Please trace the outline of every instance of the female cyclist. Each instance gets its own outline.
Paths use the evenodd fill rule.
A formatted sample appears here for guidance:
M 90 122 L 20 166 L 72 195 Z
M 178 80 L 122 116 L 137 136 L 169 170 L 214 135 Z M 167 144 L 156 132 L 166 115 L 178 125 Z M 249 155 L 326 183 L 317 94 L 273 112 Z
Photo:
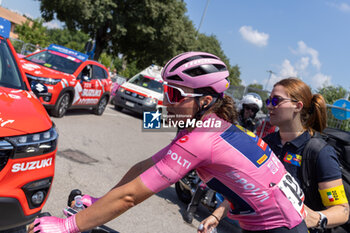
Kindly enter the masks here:
M 269 98 L 266 102 L 270 115 L 271 124 L 279 127 L 279 131 L 268 135 L 264 139 L 276 155 L 280 158 L 287 170 L 298 182 L 302 181 L 302 153 L 305 146 L 312 136 L 316 131 L 321 132 L 326 126 L 326 105 L 323 97 L 319 94 L 312 94 L 310 88 L 302 81 L 296 78 L 288 78 L 280 81 L 275 84 Z M 345 195 L 342 197 L 341 193 L 345 194 L 341 177 L 341 173 L 335 150 L 331 146 L 327 145 L 320 151 L 315 167 L 318 186 L 315 188 L 313 193 L 311 189 L 303 190 L 305 194 L 305 205 L 315 210 L 307 209 L 307 214 L 306 223 L 309 228 L 320 228 L 310 230 L 310 232 L 328 232 L 327 228 L 331 228 L 343 224 L 348 220 L 349 212 L 348 202 Z M 341 200 L 335 201 L 331 200 L 332 194 Z M 318 204 L 315 206 L 315 200 Z
M 75 232 L 84 231 L 105 223 L 117 217 L 127 210 L 174 183 L 184 176 L 192 169 L 196 169 L 201 178 L 212 188 L 221 193 L 233 204 L 234 208 L 230 208 L 230 216 L 238 220 L 245 231 L 272 232 L 307 232 L 306 225 L 302 218 L 305 214 L 302 200 L 304 196 L 296 183 L 286 171 L 282 164 L 265 143 L 253 134 L 233 122 L 237 117 L 234 104 L 231 98 L 222 94 L 229 86 L 227 79 L 229 75 L 226 65 L 217 57 L 209 53 L 197 52 L 189 52 L 178 55 L 167 63 L 162 72 L 162 76 L 165 82 L 165 102 L 169 114 L 174 114 L 177 121 L 183 121 L 190 126 L 180 132 L 172 142 L 152 157 L 134 166 L 122 179 L 118 185 L 91 205 L 74 216 L 64 219 L 53 217 L 38 218 L 29 228 L 29 233 L 40 232 Z M 209 225 L 205 225 L 202 231 L 206 232 Z

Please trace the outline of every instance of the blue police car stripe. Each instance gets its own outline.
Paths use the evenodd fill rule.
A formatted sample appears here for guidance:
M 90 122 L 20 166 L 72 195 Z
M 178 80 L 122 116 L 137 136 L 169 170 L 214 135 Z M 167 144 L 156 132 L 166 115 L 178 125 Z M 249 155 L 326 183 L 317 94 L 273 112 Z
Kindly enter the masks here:
M 234 125 L 233 124 L 230 128 L 220 135 L 223 139 L 237 150 L 241 152 L 243 156 L 244 156 L 250 161 L 258 168 L 264 164 L 269 158 L 271 154 L 271 149 L 267 145 L 263 148 L 257 145 L 261 143 L 258 137 L 254 134 L 249 135 Z

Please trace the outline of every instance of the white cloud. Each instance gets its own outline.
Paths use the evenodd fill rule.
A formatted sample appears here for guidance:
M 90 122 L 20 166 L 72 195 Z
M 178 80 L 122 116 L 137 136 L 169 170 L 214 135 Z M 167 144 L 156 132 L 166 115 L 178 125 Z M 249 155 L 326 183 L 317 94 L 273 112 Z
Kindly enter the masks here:
M 344 3 L 334 3 L 330 2 L 327 4 L 338 9 L 338 10 L 348 13 L 346 12 L 350 12 L 350 5 L 346 3 L 342 2 Z
M 255 30 L 250 26 L 242 26 L 239 30 L 240 33 L 244 39 L 253 44 L 260 47 L 266 46 L 268 44 L 269 34 L 263 33 L 264 32 L 259 32 L 256 30 Z
M 321 88 L 327 86 L 332 85 L 331 82 L 331 76 L 325 75 L 321 73 L 318 73 L 312 77 L 312 84 L 313 84 L 312 86 L 316 88 Z
M 311 57 L 311 64 L 319 70 L 320 70 L 321 66 L 321 62 L 320 62 L 318 57 L 319 55 L 318 51 L 312 48 L 307 46 L 305 42 L 301 41 L 299 41 L 297 50 L 292 50 L 293 53 L 297 55 L 307 55 Z
M 42 23 L 44 24 L 42 25 L 50 29 L 61 28 L 62 28 L 61 24 L 57 21 L 51 21 L 49 22 Z
M 284 78 L 290 77 L 294 77 L 298 76 L 298 72 L 297 71 L 288 59 L 285 59 L 282 64 L 280 72 L 279 71 L 280 76 L 282 76 Z
M 309 65 L 309 62 L 310 58 L 308 57 L 303 57 L 297 62 L 296 67 L 296 69 L 303 71 L 306 70 Z

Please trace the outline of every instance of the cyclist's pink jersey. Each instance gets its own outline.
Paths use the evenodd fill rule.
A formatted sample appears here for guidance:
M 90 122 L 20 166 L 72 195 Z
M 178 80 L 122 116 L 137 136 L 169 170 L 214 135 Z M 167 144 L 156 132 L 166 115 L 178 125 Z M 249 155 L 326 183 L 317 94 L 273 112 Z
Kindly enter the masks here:
M 210 114 L 204 119 L 217 122 L 221 121 L 221 128 L 196 128 L 190 133 L 183 131 L 166 147 L 152 157 L 156 164 L 142 174 L 141 178 L 145 185 L 155 193 L 173 184 L 194 168 L 202 179 L 211 188 L 224 195 L 232 204 L 228 217 L 238 220 L 242 228 L 248 230 L 266 230 L 281 227 L 293 228 L 303 220 L 301 216 L 277 185 L 285 175 L 286 171 L 280 161 L 273 153 L 266 143 L 252 133 L 237 125 L 233 125 L 219 118 L 214 114 Z M 293 187 L 294 192 L 298 187 Z

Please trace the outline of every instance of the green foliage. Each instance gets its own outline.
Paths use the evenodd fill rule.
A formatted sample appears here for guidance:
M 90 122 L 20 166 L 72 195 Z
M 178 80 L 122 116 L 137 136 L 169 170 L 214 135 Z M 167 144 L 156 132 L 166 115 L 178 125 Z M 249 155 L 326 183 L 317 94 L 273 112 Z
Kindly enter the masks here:
M 71 31 L 65 28 L 66 29 L 48 29 L 47 31 L 48 37 L 49 35 L 50 44 L 53 43 L 67 47 L 72 49 L 78 51 L 85 53 L 84 47 L 89 38 L 89 36 L 81 31 Z
M 239 79 L 240 73 L 239 68 L 237 65 L 232 67 L 230 64 L 229 60 L 221 48 L 220 42 L 217 39 L 215 35 L 207 36 L 204 34 L 198 34 L 197 45 L 195 49 L 195 50 L 199 51 L 208 52 L 220 57 L 227 66 L 230 74 L 229 78 L 230 82 L 231 85 L 235 86 L 239 86 L 241 82 L 240 77 Z
M 114 67 L 112 65 L 112 58 L 111 56 L 106 54 L 107 53 L 102 53 L 99 59 L 99 62 L 104 65 L 108 68 L 108 67 L 111 68 L 112 71 Z
M 43 26 L 43 20 L 41 19 L 36 19 L 32 21 L 27 20 L 24 24 L 20 25 L 16 25 L 15 29 L 15 33 L 19 34 L 19 39 L 25 42 L 26 43 L 30 43 L 34 45 L 38 44 L 42 47 L 46 47 L 49 43 L 49 37 L 47 33 L 47 30 L 45 26 Z
M 325 99 L 326 103 L 331 105 L 337 100 L 343 98 L 345 98 L 347 91 L 347 90 L 340 86 L 329 86 L 318 89 L 317 92 L 320 93 Z M 333 115 L 330 107 L 328 107 L 327 120 L 327 124 L 329 127 L 338 128 L 346 131 L 350 131 L 350 120 L 346 120 L 340 121 L 342 120 L 337 120 Z
M 137 66 L 136 62 L 132 62 L 127 64 L 129 65 L 125 68 L 127 69 L 121 70 L 122 71 L 117 73 L 124 77 L 128 78 L 128 79 L 132 77 L 141 71 Z
M 62 0 L 39 0 L 42 16 L 46 20 L 52 20 L 55 16 L 66 24 L 69 29 L 74 30 L 79 29 L 87 34 L 96 40 L 95 60 L 99 58 L 103 51 L 107 51 L 116 58 L 119 54 L 123 54 L 123 68 L 126 68 L 125 64 L 132 63 L 139 69 L 143 69 L 151 64 L 156 64 L 162 66 L 170 59 L 176 55 L 186 51 L 201 50 L 210 52 L 219 56 L 229 67 L 231 85 L 237 85 L 240 83 L 238 66 L 230 67 L 228 58 L 224 54 L 218 41 L 215 36 L 208 37 L 204 35 L 200 34 L 197 41 L 195 27 L 185 14 L 186 12 L 186 7 L 184 2 L 180 0 L 103 0 L 96 1 L 92 0 L 70 1 Z
M 336 86 L 328 86 L 318 89 L 317 92 L 319 93 L 324 97 L 327 104 L 332 104 L 337 100 L 345 97 L 347 90 L 340 86 L 334 87 Z

